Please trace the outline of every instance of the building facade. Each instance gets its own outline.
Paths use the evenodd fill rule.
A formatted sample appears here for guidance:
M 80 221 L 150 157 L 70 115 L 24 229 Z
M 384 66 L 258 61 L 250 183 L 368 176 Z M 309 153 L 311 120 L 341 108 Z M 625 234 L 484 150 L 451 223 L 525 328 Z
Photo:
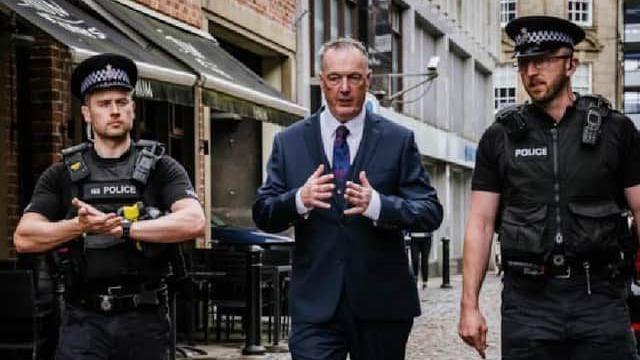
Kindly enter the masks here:
M 573 91 L 583 94 L 599 94 L 608 98 L 616 109 L 622 109 L 622 85 L 623 81 L 622 64 L 622 48 L 620 44 L 622 24 L 622 0 L 605 0 L 601 1 L 589 0 L 500 0 L 500 20 L 502 28 L 511 20 L 516 17 L 536 15 L 548 15 L 567 19 L 583 27 L 587 37 L 576 47 L 575 56 L 579 59 L 580 63 L 572 79 Z M 514 45 L 503 30 L 501 41 L 502 49 L 500 62 L 497 66 L 494 78 L 494 106 L 496 110 L 504 105 L 525 101 L 528 97 L 521 84 L 513 59 Z
M 624 2 L 624 38 L 623 42 L 624 54 L 624 82 L 623 109 L 626 115 L 630 117 L 634 122 L 637 128 L 640 128 L 640 1 L 636 0 L 628 0 Z

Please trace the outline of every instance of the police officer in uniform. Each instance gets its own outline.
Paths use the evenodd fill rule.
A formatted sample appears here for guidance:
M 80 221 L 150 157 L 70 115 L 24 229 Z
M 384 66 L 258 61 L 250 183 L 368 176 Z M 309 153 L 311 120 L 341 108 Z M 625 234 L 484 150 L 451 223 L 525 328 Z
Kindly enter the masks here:
M 39 179 L 30 203 L 25 210 L 14 235 L 14 243 L 19 252 L 50 252 L 65 282 L 65 310 L 56 359 L 165 359 L 168 353 L 170 324 L 167 315 L 167 291 L 165 279 L 171 272 L 171 255 L 176 243 L 203 235 L 205 219 L 202 208 L 183 167 L 164 153 L 163 145 L 150 141 L 133 142 L 130 135 L 135 115 L 135 104 L 132 97 L 137 77 L 137 68 L 129 58 L 113 54 L 102 54 L 90 58 L 78 65 L 72 76 L 71 90 L 82 102 L 82 111 L 91 141 L 63 150 L 63 161 L 48 168 Z
M 502 298 L 502 359 L 615 360 L 637 359 L 625 299 L 624 256 L 630 244 L 630 233 L 626 219 L 627 211 L 640 216 L 640 144 L 637 131 L 630 120 L 610 107 L 608 101 L 601 97 L 576 94 L 571 89 L 571 78 L 579 61 L 573 56 L 573 49 L 586 35 L 581 28 L 566 20 L 547 16 L 516 18 L 506 26 L 506 32 L 515 42 L 515 56 L 522 82 L 532 101 L 501 110 L 480 140 L 472 183 L 470 218 L 466 231 L 463 258 L 463 285 L 459 331 L 461 338 L 485 357 L 487 326 L 479 307 L 478 296 L 487 267 L 494 230 L 499 234 L 505 270 Z

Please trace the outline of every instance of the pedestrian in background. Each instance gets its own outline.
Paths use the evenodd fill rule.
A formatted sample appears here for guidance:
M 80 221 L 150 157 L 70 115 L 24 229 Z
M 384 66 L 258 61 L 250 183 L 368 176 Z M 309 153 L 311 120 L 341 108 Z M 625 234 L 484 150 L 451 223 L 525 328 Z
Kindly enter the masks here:
M 424 232 L 409 233 L 412 242 L 410 244 L 412 269 L 417 282 L 420 274 L 422 279 L 422 288 L 426 289 L 429 276 L 429 257 L 432 244 L 432 234 Z
M 571 88 L 571 76 L 575 73 L 578 62 L 573 53 L 575 47 L 586 35 L 580 27 L 567 20 L 546 16 L 516 18 L 505 27 L 506 32 L 515 43 L 515 57 L 522 82 L 532 102 L 503 109 L 496 116 L 496 121 L 483 135 L 479 144 L 472 184 L 470 216 L 465 235 L 463 258 L 463 284 L 459 328 L 460 337 L 485 357 L 487 327 L 478 302 L 478 296 L 487 267 L 494 230 L 499 233 L 504 270 L 504 287 L 502 295 L 502 359 L 587 360 L 608 360 L 637 359 L 626 303 L 626 281 L 624 255 L 631 240 L 626 214 L 627 208 L 637 217 L 640 212 L 640 141 L 635 126 L 627 117 L 612 109 L 605 98 L 574 93 Z
M 319 112 L 295 124 L 276 135 L 267 170 L 267 178 L 259 190 L 253 209 L 254 220 L 261 229 L 271 232 L 280 232 L 294 225 L 296 241 L 293 254 L 293 267 L 289 298 L 292 326 L 288 345 L 294 360 L 344 359 L 349 355 L 352 360 L 403 359 L 413 319 L 420 311 L 417 289 L 409 268 L 402 229 L 414 231 L 432 231 L 438 227 L 442 219 L 442 208 L 425 172 L 411 131 L 365 109 L 364 102 L 371 78 L 367 52 L 362 44 L 352 39 L 337 39 L 324 44 L 320 52 L 321 73 L 320 80 L 326 104 Z

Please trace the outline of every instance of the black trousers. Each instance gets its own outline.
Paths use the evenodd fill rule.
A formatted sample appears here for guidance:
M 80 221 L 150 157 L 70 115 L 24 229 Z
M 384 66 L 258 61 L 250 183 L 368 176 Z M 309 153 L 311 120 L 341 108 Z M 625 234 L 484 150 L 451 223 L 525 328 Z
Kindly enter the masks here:
M 429 256 L 432 242 L 431 237 L 427 237 L 426 239 L 422 240 L 411 240 L 410 250 L 411 252 L 411 260 L 413 272 L 417 281 L 418 277 L 418 271 L 421 270 L 422 281 L 426 283 L 429 277 Z
M 626 303 L 626 286 L 622 280 L 614 281 L 591 274 L 591 295 L 588 294 L 587 281 L 585 274 L 575 274 L 569 279 L 549 278 L 533 278 L 510 273 L 507 269 L 504 279 L 504 287 L 502 295 L 502 360 L 635 360 L 640 359 L 636 353 L 635 342 L 630 326 L 629 312 Z
M 343 291 L 336 313 L 330 320 L 324 323 L 310 323 L 297 321 L 292 318 L 292 327 L 289 339 L 289 348 L 293 360 L 344 360 L 349 355 L 351 360 L 400 360 L 405 358 L 405 349 L 409 334 L 413 323 L 413 319 L 398 321 L 373 321 L 357 319 L 349 305 Z
M 170 343 L 170 323 L 165 307 L 154 307 L 116 314 L 101 314 L 76 307 L 68 305 L 65 312 L 56 356 L 56 360 L 131 360 L 154 359 L 163 360 L 168 359 Z

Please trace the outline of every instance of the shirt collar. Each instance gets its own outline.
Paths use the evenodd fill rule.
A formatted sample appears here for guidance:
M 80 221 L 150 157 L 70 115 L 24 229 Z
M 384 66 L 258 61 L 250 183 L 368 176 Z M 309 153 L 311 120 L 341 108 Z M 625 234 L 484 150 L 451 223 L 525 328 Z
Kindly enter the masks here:
M 364 105 L 359 114 L 354 117 L 354 118 L 343 123 L 337 120 L 331 113 L 329 109 L 325 107 L 321 114 L 321 120 L 326 128 L 328 134 L 331 134 L 331 136 L 335 136 L 335 132 L 338 127 L 342 125 L 345 125 L 349 131 L 349 135 L 354 135 L 359 137 L 363 130 L 366 111 Z

